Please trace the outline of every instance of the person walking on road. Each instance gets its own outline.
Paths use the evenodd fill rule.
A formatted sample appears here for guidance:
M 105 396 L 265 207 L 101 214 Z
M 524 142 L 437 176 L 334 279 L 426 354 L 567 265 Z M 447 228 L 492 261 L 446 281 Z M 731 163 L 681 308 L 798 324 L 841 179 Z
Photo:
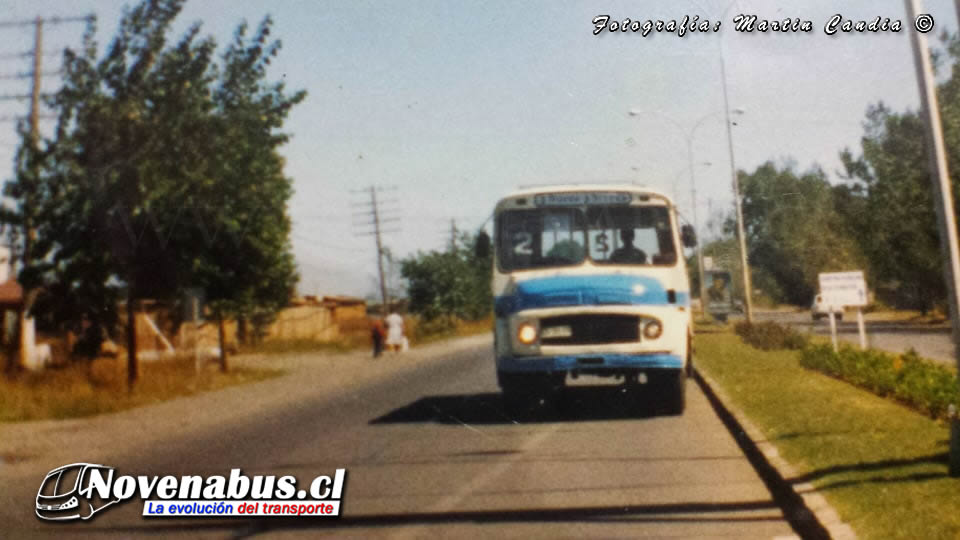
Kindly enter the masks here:
M 387 334 L 386 343 L 389 349 L 396 353 L 400 351 L 404 341 L 404 322 L 402 316 L 393 311 L 386 318 Z
M 384 342 L 386 335 L 386 329 L 382 320 L 378 315 L 372 319 L 371 326 L 371 335 L 373 346 L 373 357 L 375 358 L 379 357 L 383 350 Z

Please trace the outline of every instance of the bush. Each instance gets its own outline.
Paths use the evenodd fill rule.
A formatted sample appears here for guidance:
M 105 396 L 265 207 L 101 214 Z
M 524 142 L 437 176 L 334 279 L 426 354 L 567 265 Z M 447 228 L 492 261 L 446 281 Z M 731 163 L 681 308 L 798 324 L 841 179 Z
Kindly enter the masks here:
M 457 318 L 448 316 L 440 316 L 433 319 L 416 318 L 412 323 L 408 325 L 408 334 L 412 336 L 414 341 L 422 342 L 441 337 L 445 337 L 453 335 L 456 329 Z
M 806 348 L 801 354 L 799 363 L 806 368 L 817 370 L 859 386 L 883 397 L 891 397 L 933 418 L 946 418 L 950 403 L 960 404 L 960 392 L 955 374 L 944 366 L 919 357 L 912 349 L 900 356 L 875 350 L 864 351 L 845 346 L 835 353 L 830 345 L 817 345 Z
M 751 323 L 744 321 L 737 323 L 734 327 L 734 331 L 746 343 L 756 348 L 763 350 L 788 349 L 803 349 L 808 343 L 807 337 L 791 328 L 772 322 Z

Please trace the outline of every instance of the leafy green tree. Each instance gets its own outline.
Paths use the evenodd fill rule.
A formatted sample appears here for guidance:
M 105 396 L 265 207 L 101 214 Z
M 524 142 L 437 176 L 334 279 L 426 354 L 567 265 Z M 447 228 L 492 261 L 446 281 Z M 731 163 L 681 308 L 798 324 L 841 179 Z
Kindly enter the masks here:
M 848 270 L 863 267 L 863 257 L 844 220 L 835 210 L 832 188 L 821 170 L 816 169 L 797 175 L 790 166 L 779 168 L 769 161 L 750 174 L 741 173 L 740 182 L 743 195 L 743 212 L 751 267 L 760 270 L 760 285 L 778 301 L 807 305 L 816 291 L 819 272 Z
M 401 273 L 408 283 L 408 294 L 411 310 L 429 320 L 445 317 L 455 317 L 472 320 L 480 319 L 488 314 L 492 307 L 490 283 L 493 259 L 489 256 L 480 259 L 474 252 L 476 237 L 465 233 L 460 236 L 453 249 L 445 252 L 432 251 L 407 258 L 402 262 Z
M 92 23 L 85 34 L 82 50 L 65 52 L 63 86 L 49 102 L 59 116 L 55 135 L 41 144 L 23 144 L 21 167 L 4 192 L 18 203 L 16 209 L 1 216 L 7 222 L 36 232 L 20 279 L 43 292 L 38 302 L 52 326 L 86 330 L 87 351 L 94 352 L 117 320 L 116 299 L 126 291 L 129 344 L 135 343 L 133 313 L 138 298 L 177 298 L 185 288 L 203 288 L 218 320 L 230 315 L 261 316 L 284 305 L 297 278 L 288 238 L 290 227 L 286 204 L 293 191 L 277 149 L 288 139 L 279 131 L 292 106 L 304 99 L 304 92 L 286 95 L 283 85 L 266 82 L 266 67 L 281 45 L 269 40 L 271 21 L 267 17 L 250 40 L 241 24 L 219 67 L 215 59 L 216 45 L 211 38 L 200 38 L 200 24 L 195 24 L 174 44 L 167 46 L 167 35 L 185 0 L 147 0 L 125 11 L 116 36 L 100 58 Z M 129 345 L 131 376 L 136 376 L 135 349 Z
M 881 101 L 867 110 L 859 156 L 847 148 L 840 154 L 846 169 L 846 184 L 835 188 L 837 208 L 853 231 L 869 260 L 871 269 L 878 281 L 894 289 L 898 304 L 928 310 L 945 298 L 946 288 L 943 279 L 943 262 L 929 169 L 924 121 L 918 111 L 894 112 Z M 944 35 L 945 50 L 935 53 L 938 66 L 949 66 L 946 77 L 937 88 L 954 200 L 960 196 L 960 69 L 960 40 L 957 35 Z
M 195 258 L 193 284 L 203 288 L 221 328 L 221 356 L 226 366 L 226 353 L 222 338 L 223 320 L 228 317 L 255 317 L 259 311 L 274 312 L 284 306 L 293 293 L 297 278 L 289 237 L 291 226 L 286 204 L 292 194 L 292 182 L 283 172 L 284 162 L 277 149 L 288 141 L 288 136 L 278 132 L 292 107 L 304 99 L 305 91 L 287 95 L 283 83 L 266 83 L 267 65 L 279 53 L 280 41 L 268 41 L 273 21 L 268 16 L 250 39 L 246 39 L 247 26 L 243 23 L 236 31 L 234 40 L 223 56 L 224 67 L 213 96 L 215 106 L 213 122 L 218 134 L 213 140 L 218 158 L 212 165 L 214 181 L 194 192 L 194 204 L 204 209 L 209 223 L 213 223 L 218 237 L 209 236 L 204 256 Z
M 898 284 L 900 299 L 925 311 L 945 296 L 946 291 L 942 276 L 942 262 L 931 183 L 928 170 L 923 121 L 916 112 L 894 113 L 883 104 L 869 108 L 862 144 L 863 155 L 855 157 L 848 151 L 841 154 L 846 166 L 848 178 L 854 185 L 839 195 L 847 204 L 846 219 L 870 261 L 871 271 L 879 280 Z

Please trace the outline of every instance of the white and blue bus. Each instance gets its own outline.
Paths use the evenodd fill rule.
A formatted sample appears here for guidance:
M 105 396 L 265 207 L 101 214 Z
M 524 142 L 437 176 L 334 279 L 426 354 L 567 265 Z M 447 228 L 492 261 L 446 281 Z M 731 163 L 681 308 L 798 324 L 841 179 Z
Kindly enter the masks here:
M 495 350 L 498 381 L 509 409 L 524 408 L 558 393 L 566 383 L 566 378 L 587 375 L 622 378 L 626 385 L 641 388 L 640 394 L 653 397 L 659 408 L 669 414 L 682 414 L 685 403 L 685 384 L 692 365 L 692 324 L 689 281 L 682 246 L 692 247 L 696 241 L 692 227 L 679 228 L 674 203 L 662 193 L 635 185 L 570 185 L 521 190 L 500 200 L 495 209 L 493 246 L 494 262 L 492 285 L 495 304 Z

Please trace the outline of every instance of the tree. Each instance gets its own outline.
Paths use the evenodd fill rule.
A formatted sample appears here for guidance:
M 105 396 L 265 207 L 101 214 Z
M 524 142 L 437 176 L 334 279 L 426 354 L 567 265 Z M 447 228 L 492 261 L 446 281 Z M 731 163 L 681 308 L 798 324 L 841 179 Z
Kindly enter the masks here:
M 931 184 L 928 172 L 923 121 L 917 113 L 895 114 L 881 103 L 868 109 L 862 146 L 863 154 L 855 158 L 848 150 L 841 154 L 846 166 L 848 179 L 855 184 L 839 194 L 850 203 L 846 216 L 870 262 L 871 271 L 879 280 L 900 283 L 899 297 L 926 311 L 946 294 L 942 273 L 942 261 Z
M 237 28 L 234 40 L 223 56 L 224 66 L 218 86 L 214 92 L 214 120 L 219 136 L 215 138 L 217 160 L 212 164 L 218 181 L 204 186 L 211 189 L 196 193 L 217 232 L 225 237 L 223 241 L 210 237 L 208 251 L 196 259 L 194 283 L 204 288 L 220 329 L 221 366 L 226 370 L 226 352 L 223 341 L 223 321 L 227 316 L 257 317 L 259 311 L 274 312 L 285 305 L 293 292 L 297 279 L 289 238 L 290 220 L 286 212 L 286 204 L 292 194 L 292 181 L 283 174 L 283 160 L 277 151 L 289 138 L 278 132 L 292 107 L 304 99 L 305 91 L 286 96 L 283 83 L 268 84 L 264 81 L 268 64 L 279 53 L 280 41 L 268 42 L 273 21 L 267 16 L 249 41 L 245 39 L 247 27 L 244 23 Z
M 23 163 L 5 193 L 17 202 L 17 208 L 1 217 L 8 223 L 35 230 L 36 235 L 20 277 L 26 285 L 39 288 L 52 326 L 86 330 L 86 352 L 96 351 L 103 336 L 112 332 L 117 317 L 115 300 L 126 291 L 130 377 L 136 376 L 134 311 L 138 297 L 175 298 L 186 288 L 203 287 L 218 319 L 230 314 L 270 312 L 285 304 L 296 278 L 288 237 L 290 225 L 285 206 L 293 190 L 276 149 L 288 139 L 278 132 L 291 107 L 304 98 L 303 91 L 287 96 L 282 85 L 265 83 L 266 67 L 279 50 L 280 43 L 268 41 L 272 21 L 266 18 L 250 41 L 245 40 L 246 25 L 241 25 L 219 68 L 213 58 L 217 48 L 212 38 L 199 39 L 200 24 L 193 25 L 175 45 L 166 46 L 170 28 L 185 0 L 147 0 L 125 11 L 117 33 L 103 57 L 99 58 L 93 23 L 86 29 L 82 50 L 65 52 L 63 86 L 48 103 L 59 115 L 55 135 L 38 145 L 23 144 Z
M 432 251 L 407 258 L 402 262 L 401 273 L 408 283 L 408 294 L 411 310 L 429 320 L 445 317 L 455 317 L 472 320 L 480 319 L 488 314 L 492 307 L 490 283 L 493 259 L 489 256 L 480 259 L 474 252 L 476 237 L 464 232 L 455 244 L 454 249 L 444 252 Z
M 821 169 L 814 169 L 799 175 L 789 165 L 781 169 L 769 162 L 757 168 L 752 174 L 741 173 L 740 182 L 743 193 L 743 213 L 751 266 L 760 270 L 761 286 L 777 300 L 802 305 L 808 304 L 816 291 L 819 272 L 845 270 L 862 267 L 863 257 L 844 221 L 835 209 L 832 188 Z
M 926 311 L 945 298 L 946 288 L 943 278 L 943 263 L 929 170 L 924 121 L 918 111 L 895 112 L 881 102 L 867 108 L 860 155 L 846 148 L 841 154 L 848 184 L 835 188 L 837 207 L 869 259 L 871 270 L 878 280 L 895 287 L 897 303 Z M 952 185 L 954 200 L 960 195 L 960 66 L 960 37 L 944 35 L 945 51 L 937 51 L 934 56 L 940 66 L 950 60 L 948 76 L 937 88 Z

